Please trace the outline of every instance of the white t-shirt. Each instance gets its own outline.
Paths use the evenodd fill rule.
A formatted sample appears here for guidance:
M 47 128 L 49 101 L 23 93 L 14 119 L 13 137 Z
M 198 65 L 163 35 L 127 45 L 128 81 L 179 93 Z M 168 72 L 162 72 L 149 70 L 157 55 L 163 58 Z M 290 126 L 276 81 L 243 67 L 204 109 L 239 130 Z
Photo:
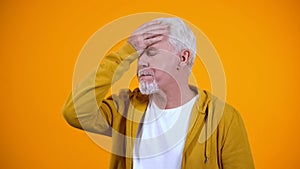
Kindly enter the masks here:
M 148 105 L 144 120 L 144 124 L 139 132 L 141 136 L 138 137 L 135 143 L 133 157 L 133 169 L 181 169 L 182 155 L 189 123 L 190 115 L 194 104 L 198 97 L 196 96 L 188 102 L 183 105 L 182 106 L 170 109 L 160 109 L 152 100 Z

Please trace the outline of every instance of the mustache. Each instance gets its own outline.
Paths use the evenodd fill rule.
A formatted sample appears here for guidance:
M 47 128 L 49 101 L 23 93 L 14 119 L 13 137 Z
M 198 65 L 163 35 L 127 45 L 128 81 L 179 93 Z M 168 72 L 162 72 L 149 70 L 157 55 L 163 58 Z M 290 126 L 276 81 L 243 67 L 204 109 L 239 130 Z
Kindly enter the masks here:
M 145 76 L 153 76 L 154 75 L 154 71 L 153 70 L 148 68 L 146 68 L 138 70 L 137 75 L 138 77 Z

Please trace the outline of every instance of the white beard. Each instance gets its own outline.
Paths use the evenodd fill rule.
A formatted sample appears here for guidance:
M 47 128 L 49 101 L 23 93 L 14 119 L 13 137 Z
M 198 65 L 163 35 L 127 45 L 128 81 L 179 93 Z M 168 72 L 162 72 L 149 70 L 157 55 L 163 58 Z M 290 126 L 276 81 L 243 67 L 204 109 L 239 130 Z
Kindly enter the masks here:
M 155 80 L 154 81 L 150 83 L 142 82 L 139 83 L 139 88 L 142 94 L 150 95 L 151 94 L 158 93 L 159 91 L 158 85 L 157 84 Z

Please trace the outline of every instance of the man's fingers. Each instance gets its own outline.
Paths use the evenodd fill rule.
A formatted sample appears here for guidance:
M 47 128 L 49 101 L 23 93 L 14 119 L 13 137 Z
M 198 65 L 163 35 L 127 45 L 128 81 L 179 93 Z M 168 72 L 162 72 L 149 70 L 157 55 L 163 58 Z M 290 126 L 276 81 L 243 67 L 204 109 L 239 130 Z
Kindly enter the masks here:
M 140 34 L 147 32 L 153 29 L 165 28 L 169 26 L 168 25 L 157 20 L 153 20 L 155 21 L 151 21 L 144 24 L 138 28 L 136 29 L 135 33 Z
M 144 40 L 146 46 L 149 46 L 161 41 L 163 39 L 163 35 L 160 35 L 147 39 Z
M 155 20 L 153 21 L 151 21 L 144 24 L 140 26 L 137 30 L 142 30 L 148 27 L 151 27 L 152 26 L 161 24 L 161 21 Z
M 140 34 L 146 33 L 150 31 L 162 29 L 164 29 L 168 30 L 169 25 L 163 24 L 159 24 L 161 25 L 154 25 L 147 27 L 144 28 L 138 31 L 137 33 L 142 33 Z
M 169 31 L 167 28 L 157 28 L 155 29 L 150 29 L 149 31 L 145 32 L 137 32 L 134 34 L 132 35 L 135 36 L 141 36 L 146 37 L 147 35 L 162 34 L 166 34 L 166 36 Z
M 155 30 L 152 30 L 143 34 L 142 37 L 143 35 L 143 39 L 148 39 L 158 35 L 167 35 L 168 34 L 168 30 L 166 29 L 159 29 Z
M 142 50 L 142 51 L 148 46 L 158 42 L 162 40 L 164 36 L 169 34 L 169 25 L 168 25 L 157 20 L 155 20 L 144 24 L 134 31 L 132 35 L 129 37 L 128 41 L 137 51 Z

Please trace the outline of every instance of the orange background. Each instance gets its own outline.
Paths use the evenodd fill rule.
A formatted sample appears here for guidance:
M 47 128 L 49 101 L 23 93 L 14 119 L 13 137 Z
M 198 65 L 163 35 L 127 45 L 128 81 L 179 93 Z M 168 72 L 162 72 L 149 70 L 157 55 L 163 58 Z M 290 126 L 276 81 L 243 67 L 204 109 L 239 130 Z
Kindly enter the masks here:
M 300 114 L 298 97 L 300 93 L 299 88 L 299 29 L 299 2 L 295 0 L 279 1 L 270 0 L 262 2 L 258 0 L 244 1 L 231 0 L 226 2 L 190 0 L 180 1 L 176 0 L 170 1 L 154 0 L 148 1 L 136 0 L 128 2 L 120 0 L 102 2 L 98 1 L 24 1 L 2 0 L 0 14 L 1 52 L 1 92 L 1 159 L 0 167 L 4 169 L 54 169 L 79 169 L 86 168 L 93 169 L 108 168 L 109 160 L 109 154 L 93 143 L 85 133 L 67 125 L 61 114 L 63 104 L 72 87 L 72 78 L 74 66 L 80 50 L 91 35 L 101 27 L 113 20 L 126 15 L 141 12 L 164 12 L 179 16 L 193 23 L 205 33 L 214 45 L 220 56 L 225 70 L 227 81 L 227 101 L 240 111 L 245 123 L 248 133 L 256 168 L 261 169 L 291 169 L 300 168 L 298 156 L 300 150 L 299 123 Z

